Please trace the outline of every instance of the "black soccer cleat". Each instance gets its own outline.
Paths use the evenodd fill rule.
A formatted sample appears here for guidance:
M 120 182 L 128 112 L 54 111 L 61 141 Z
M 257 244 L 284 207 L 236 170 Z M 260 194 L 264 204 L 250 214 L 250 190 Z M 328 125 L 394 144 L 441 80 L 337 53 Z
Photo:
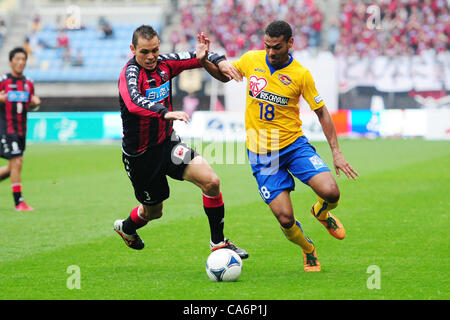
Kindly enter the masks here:
M 123 221 L 125 220 L 116 220 L 114 223 L 114 229 L 122 238 L 127 246 L 131 248 L 136 250 L 140 250 L 144 248 L 144 243 L 137 233 L 130 235 L 123 232 Z
M 247 252 L 243 249 L 238 247 L 232 242 L 228 239 L 225 238 L 225 240 L 220 242 L 221 243 L 215 244 L 210 241 L 210 245 L 211 251 L 213 251 L 224 248 L 232 250 L 237 253 L 240 257 L 241 259 L 245 259 L 249 256 Z

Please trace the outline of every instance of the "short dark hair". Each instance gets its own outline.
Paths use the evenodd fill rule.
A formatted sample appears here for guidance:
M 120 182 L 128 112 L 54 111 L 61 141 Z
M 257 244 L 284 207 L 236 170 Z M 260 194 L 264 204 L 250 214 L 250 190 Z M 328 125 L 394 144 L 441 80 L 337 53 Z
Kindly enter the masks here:
M 275 38 L 280 36 L 283 35 L 285 41 L 287 42 L 292 36 L 292 29 L 290 25 L 286 22 L 281 20 L 277 20 L 277 21 L 272 22 L 266 27 L 265 34 L 269 36 L 270 37 L 275 37 Z
M 159 40 L 159 36 L 155 29 L 154 28 L 148 25 L 142 25 L 136 29 L 133 33 L 132 42 L 133 46 L 136 47 L 138 43 L 138 38 L 141 37 L 149 40 L 156 36 Z
M 24 53 L 27 59 L 28 57 L 28 55 L 26 51 L 23 47 L 17 47 L 13 49 L 9 52 L 9 61 L 12 61 L 14 57 L 17 53 Z

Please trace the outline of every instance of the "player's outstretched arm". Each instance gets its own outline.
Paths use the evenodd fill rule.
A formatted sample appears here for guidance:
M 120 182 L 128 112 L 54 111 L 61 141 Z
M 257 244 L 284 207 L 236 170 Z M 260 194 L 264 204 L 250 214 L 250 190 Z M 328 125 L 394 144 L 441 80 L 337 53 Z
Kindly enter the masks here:
M 198 34 L 197 40 L 198 38 L 196 49 L 196 56 L 200 62 L 207 72 L 211 74 L 216 79 L 223 82 L 227 82 L 233 79 L 237 81 L 242 81 L 242 76 L 238 70 L 230 63 L 226 60 L 223 60 L 218 63 L 217 66 L 213 63 L 207 60 L 207 56 L 209 51 L 210 41 L 203 32 Z
M 349 179 L 356 179 L 356 177 L 360 175 L 350 165 L 345 159 L 340 149 L 337 138 L 336 130 L 334 124 L 326 106 L 321 107 L 321 108 L 314 110 L 318 117 L 322 127 L 324 133 L 332 151 L 334 166 L 337 175 L 339 178 L 341 170 Z

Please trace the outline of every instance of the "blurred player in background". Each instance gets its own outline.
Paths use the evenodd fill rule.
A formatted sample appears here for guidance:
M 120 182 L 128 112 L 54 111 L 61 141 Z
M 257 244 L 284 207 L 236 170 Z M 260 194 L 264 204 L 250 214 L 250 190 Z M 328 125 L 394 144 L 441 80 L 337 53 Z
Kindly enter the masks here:
M 345 237 L 344 227 L 330 211 L 337 207 L 340 194 L 337 184 L 329 169 L 303 134 L 299 114 L 299 100 L 302 95 L 317 115 L 332 152 L 337 177 L 342 170 L 348 178 L 356 179 L 358 173 L 347 163 L 339 147 L 335 127 L 323 100 L 317 91 L 311 73 L 294 59 L 289 52 L 293 45 L 292 29 L 289 24 L 283 21 L 274 21 L 267 26 L 264 37 L 265 50 L 247 52 L 238 60 L 232 63 L 248 81 L 245 118 L 247 138 L 248 157 L 262 197 L 269 206 L 280 224 L 282 230 L 288 239 L 301 247 L 303 251 L 304 271 L 320 271 L 321 269 L 314 244 L 303 232 L 301 225 L 294 215 L 290 194 L 295 186 L 293 175 L 312 188 L 318 196 L 318 201 L 311 207 L 311 212 L 325 227 L 334 238 L 341 239 Z
M 21 47 L 10 50 L 9 59 L 12 72 L 2 76 L 0 80 L 0 156 L 8 160 L 8 164 L 0 168 L 0 181 L 10 177 L 15 206 L 16 211 L 32 211 L 34 209 L 26 204 L 23 198 L 22 194 L 21 173 L 23 161 L 23 156 L 26 145 L 27 113 L 30 108 L 36 110 L 39 106 L 41 102 L 39 97 L 34 94 L 34 84 L 23 75 L 27 60 L 27 52 Z
M 229 72 L 234 69 L 225 57 L 209 52 L 209 41 L 204 34 L 199 34 L 196 52 L 188 52 L 159 55 L 160 41 L 158 34 L 151 26 L 142 25 L 133 32 L 131 49 L 134 56 L 123 69 L 119 81 L 120 102 L 124 136 L 122 141 L 123 163 L 134 188 L 136 198 L 141 204 L 133 209 L 127 219 L 114 221 L 114 229 L 130 248 L 141 250 L 145 245 L 135 230 L 145 226 L 149 221 L 162 217 L 163 201 L 169 197 L 168 175 L 174 179 L 191 181 L 203 191 L 203 206 L 209 221 L 211 234 L 210 249 L 228 248 L 233 250 L 242 258 L 248 258 L 248 253 L 224 237 L 224 206 L 219 184 L 219 179 L 207 162 L 192 149 L 183 143 L 173 130 L 173 120 L 188 122 L 190 117 L 184 112 L 173 111 L 172 100 L 171 79 L 184 70 L 203 67 L 213 76 L 222 80 L 227 74 L 227 80 L 234 76 Z

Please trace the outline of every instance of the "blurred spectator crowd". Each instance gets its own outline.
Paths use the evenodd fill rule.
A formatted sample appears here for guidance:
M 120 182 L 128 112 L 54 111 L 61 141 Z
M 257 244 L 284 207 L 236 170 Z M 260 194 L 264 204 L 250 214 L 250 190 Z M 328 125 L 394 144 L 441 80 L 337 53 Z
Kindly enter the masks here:
M 447 0 L 390 0 L 365 2 L 352 0 L 342 1 L 339 18 L 340 36 L 336 46 L 336 54 L 347 56 L 353 55 L 372 58 L 382 55 L 389 56 L 419 55 L 426 50 L 434 49 L 437 54 L 448 50 L 450 42 L 450 21 Z M 368 10 L 372 3 L 378 4 Z
M 266 25 L 271 21 L 282 18 L 291 24 L 295 29 L 294 50 L 302 50 L 308 47 L 316 47 L 320 45 L 321 34 L 323 26 L 323 14 L 318 8 L 313 0 L 207 0 L 204 12 L 200 15 L 196 14 L 195 7 L 190 3 L 178 6 L 181 14 L 181 26 L 171 34 L 170 39 L 175 50 L 195 46 L 196 36 L 199 31 L 206 31 L 212 42 L 224 48 L 228 56 L 233 57 L 240 55 L 244 51 L 264 48 L 262 39 Z
M 281 19 L 286 20 L 294 29 L 294 50 L 302 50 L 316 48 L 329 50 L 337 55 L 368 57 L 380 56 L 419 55 L 425 50 L 433 49 L 438 53 L 449 49 L 450 20 L 447 0 L 379 0 L 375 1 L 345 0 L 341 1 L 338 17 L 332 11 L 327 18 L 327 12 L 321 10 L 315 0 L 207 0 L 205 9 L 199 11 L 190 3 L 180 4 L 178 9 L 181 15 L 181 26 L 172 32 L 170 39 L 175 51 L 195 46 L 196 35 L 200 31 L 206 31 L 212 41 L 224 49 L 230 57 L 238 56 L 248 50 L 263 49 L 262 37 L 266 26 L 270 21 Z
M 263 37 L 266 26 L 272 21 L 280 19 L 287 21 L 293 28 L 294 44 L 293 51 L 331 51 L 339 60 L 341 72 L 340 83 L 356 82 L 371 85 L 378 83 L 391 83 L 381 77 L 388 74 L 390 78 L 405 79 L 398 88 L 407 89 L 411 87 L 434 88 L 431 84 L 444 83 L 450 88 L 450 22 L 448 0 L 342 0 L 338 3 L 333 0 L 204 0 L 200 1 L 173 1 L 173 10 L 179 13 L 169 29 L 169 41 L 172 51 L 183 51 L 195 47 L 198 32 L 203 31 L 210 37 L 213 51 L 226 53 L 229 58 L 237 57 L 249 50 L 259 50 L 264 48 Z M 28 73 L 36 80 L 47 81 L 71 81 L 110 81 L 117 78 L 117 72 L 130 56 L 130 37 L 139 22 L 110 22 L 109 17 L 99 16 L 85 26 L 71 15 L 56 16 L 54 23 L 43 23 L 38 14 L 31 19 L 29 30 L 24 45 L 30 56 Z M 0 46 L 6 31 L 5 22 L 0 18 Z M 404 57 L 411 57 L 415 59 L 400 60 Z

